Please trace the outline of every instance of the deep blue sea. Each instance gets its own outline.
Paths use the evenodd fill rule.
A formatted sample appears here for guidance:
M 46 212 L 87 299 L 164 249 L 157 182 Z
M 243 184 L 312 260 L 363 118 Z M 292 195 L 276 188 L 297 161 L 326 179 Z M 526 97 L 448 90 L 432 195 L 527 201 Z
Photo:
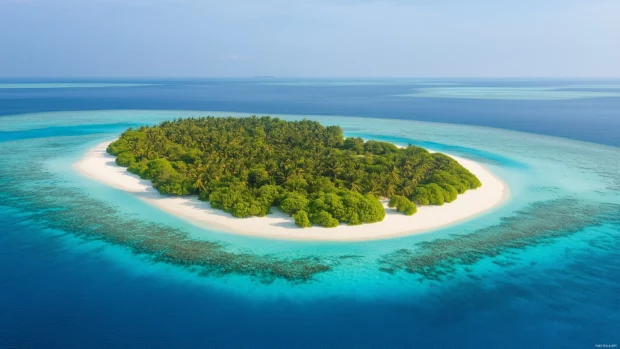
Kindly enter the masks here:
M 186 80 L 0 80 L 0 348 L 521 348 L 593 348 L 620 344 L 620 80 L 454 79 L 282 79 L 258 78 Z M 71 168 L 90 148 L 132 127 L 184 116 L 225 115 L 244 116 L 253 114 L 278 116 L 285 119 L 307 118 L 342 126 L 347 135 L 417 145 L 479 161 L 510 185 L 511 199 L 503 206 L 473 219 L 426 234 L 379 241 L 340 243 L 313 243 L 252 238 L 203 229 L 157 210 L 133 196 L 82 177 Z M 188 254 L 202 256 L 187 263 Z

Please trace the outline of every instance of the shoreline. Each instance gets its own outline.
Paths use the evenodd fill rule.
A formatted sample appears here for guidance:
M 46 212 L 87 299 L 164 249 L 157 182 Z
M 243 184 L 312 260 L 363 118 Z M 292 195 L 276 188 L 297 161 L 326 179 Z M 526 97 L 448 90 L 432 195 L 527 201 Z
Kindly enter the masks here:
M 343 225 L 333 228 L 316 227 L 304 228 L 296 227 L 293 218 L 274 207 L 271 214 L 264 217 L 236 218 L 221 210 L 211 208 L 210 203 L 198 200 L 196 196 L 188 196 L 178 197 L 162 195 L 152 186 L 151 182 L 129 172 L 123 167 L 116 165 L 114 156 L 106 153 L 106 148 L 111 141 L 106 141 L 90 149 L 73 167 L 77 172 L 86 177 L 117 189 L 125 191 L 158 208 L 202 228 L 236 234 L 275 239 L 321 241 L 360 241 L 386 239 L 430 232 L 460 222 L 470 219 L 494 208 L 498 207 L 508 199 L 510 195 L 508 186 L 496 176 L 477 162 L 450 155 L 454 159 L 480 179 L 482 187 L 459 194 L 455 201 L 439 206 L 418 206 L 418 212 L 412 216 L 408 216 L 387 207 L 387 200 L 381 200 L 386 210 L 385 219 L 380 222 L 351 226 Z

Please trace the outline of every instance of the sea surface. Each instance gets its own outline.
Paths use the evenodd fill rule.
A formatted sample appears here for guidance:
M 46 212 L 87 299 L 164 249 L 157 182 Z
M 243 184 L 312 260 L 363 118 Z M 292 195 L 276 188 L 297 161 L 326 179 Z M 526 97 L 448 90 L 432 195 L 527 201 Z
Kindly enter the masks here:
M 322 79 L 255 79 L 157 80 L 0 80 L 0 348 L 327 348 L 587 348 L 620 345 L 620 80 Z M 465 222 L 420 235 L 378 241 L 334 243 L 269 240 L 202 229 L 151 207 L 133 196 L 80 176 L 71 168 L 92 146 L 115 137 L 128 128 L 186 116 L 245 116 L 254 114 L 277 116 L 287 120 L 308 119 L 342 126 L 346 135 L 417 145 L 481 162 L 509 185 L 512 198 L 499 208 Z

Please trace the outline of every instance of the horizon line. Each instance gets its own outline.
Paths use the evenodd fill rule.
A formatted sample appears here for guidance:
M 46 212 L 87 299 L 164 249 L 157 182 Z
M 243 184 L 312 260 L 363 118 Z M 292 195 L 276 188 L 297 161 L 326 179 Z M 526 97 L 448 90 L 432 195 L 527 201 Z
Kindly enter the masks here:
M 264 75 L 257 75 L 253 76 L 160 76 L 62 76 L 15 76 L 7 77 L 0 76 L 0 80 L 25 79 L 100 79 L 181 79 L 188 80 L 211 79 L 434 79 L 514 79 L 620 79 L 620 76 L 526 76 L 522 77 L 512 76 L 499 76 L 495 77 L 477 76 L 447 76 L 443 77 L 439 76 L 434 77 L 412 76 L 317 76 L 286 76 Z

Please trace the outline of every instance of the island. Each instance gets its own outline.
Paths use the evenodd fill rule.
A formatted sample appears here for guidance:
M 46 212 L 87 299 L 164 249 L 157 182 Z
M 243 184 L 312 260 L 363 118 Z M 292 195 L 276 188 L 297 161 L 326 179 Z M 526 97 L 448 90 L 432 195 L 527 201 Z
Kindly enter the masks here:
M 197 195 L 200 200 L 209 202 L 211 207 L 239 218 L 263 217 L 272 213 L 275 208 L 291 216 L 298 227 L 319 226 L 333 228 L 344 224 L 352 226 L 383 221 L 387 213 L 382 200 L 387 201 L 387 206 L 404 215 L 415 215 L 419 206 L 439 206 L 452 202 L 467 191 L 481 187 L 481 181 L 471 172 L 449 156 L 414 146 L 398 147 L 390 143 L 351 137 L 345 138 L 339 126 L 325 126 L 311 120 L 287 121 L 278 118 L 253 116 L 245 118 L 222 118 L 210 117 L 178 119 L 125 131 L 118 139 L 107 146 L 107 152 L 115 157 L 116 164 L 145 180 L 149 180 L 159 193 L 169 196 L 184 196 Z

